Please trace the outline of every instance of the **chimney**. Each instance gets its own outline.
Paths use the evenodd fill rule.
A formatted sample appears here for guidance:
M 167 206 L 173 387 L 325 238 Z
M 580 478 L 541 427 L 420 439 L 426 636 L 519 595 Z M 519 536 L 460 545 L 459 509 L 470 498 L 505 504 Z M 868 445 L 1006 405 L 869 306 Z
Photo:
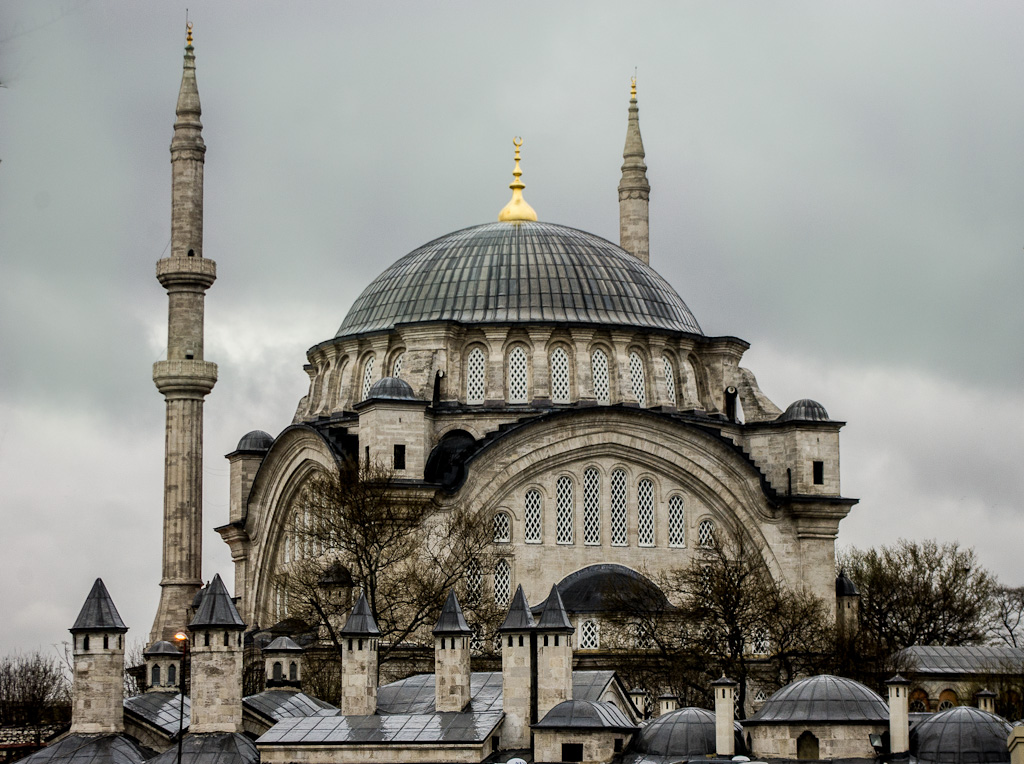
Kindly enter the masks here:
M 127 630 L 102 580 L 97 578 L 71 630 L 73 639 L 72 734 L 119 733 L 124 731 L 123 712 L 124 636 Z
M 995 705 L 996 693 L 988 689 L 984 689 L 975 694 L 977 707 L 981 710 L 991 714 L 995 714 Z
M 342 687 L 341 710 L 343 715 L 371 715 L 376 712 L 377 698 L 378 647 L 381 634 L 370 610 L 365 593 L 361 593 L 345 625 L 339 633 L 342 643 Z
M 712 684 L 715 696 L 716 741 L 716 755 L 721 758 L 730 758 L 735 755 L 735 728 L 734 724 L 735 706 L 735 691 L 738 684 L 724 675 Z
M 267 688 L 287 688 L 299 690 L 301 687 L 303 649 L 288 636 L 281 636 L 269 643 L 263 650 L 265 665 L 265 683 Z
M 470 663 L 470 640 L 472 635 L 454 592 L 450 591 L 432 633 L 435 639 L 435 708 L 437 712 L 450 711 L 462 711 L 469 702 L 471 674 Z
M 502 729 L 502 747 L 506 749 L 523 749 L 532 747 L 530 725 L 538 720 L 536 714 L 536 688 L 533 675 L 534 661 L 534 649 L 531 643 L 535 637 L 535 623 L 521 586 L 517 588 L 505 620 L 498 630 L 501 641 L 504 723 Z
M 537 646 L 536 658 L 537 698 L 537 718 L 542 719 L 556 704 L 572 699 L 572 636 L 575 630 L 569 620 L 557 587 L 553 585 L 535 629 Z
M 890 719 L 890 742 L 889 746 L 890 754 L 897 755 L 909 752 L 909 680 L 897 674 L 887 681 Z
M 179 673 L 182 656 L 181 652 L 173 643 L 166 641 L 158 641 L 145 650 L 143 654 L 145 661 L 146 676 L 145 681 L 147 692 L 177 692 L 179 685 Z

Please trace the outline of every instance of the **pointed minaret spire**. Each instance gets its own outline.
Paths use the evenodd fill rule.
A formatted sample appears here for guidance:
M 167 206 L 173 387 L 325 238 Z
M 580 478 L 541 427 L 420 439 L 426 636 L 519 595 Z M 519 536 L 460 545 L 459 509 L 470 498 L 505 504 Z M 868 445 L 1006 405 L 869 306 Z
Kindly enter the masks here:
M 521 180 L 522 172 L 520 168 L 520 150 L 523 143 L 522 138 L 517 137 L 512 140 L 515 148 L 515 164 L 513 173 L 514 179 L 509 187 L 513 192 L 511 200 L 499 213 L 499 222 L 506 222 L 537 221 L 537 214 L 529 204 L 523 199 L 522 191 L 525 187 Z
M 646 174 L 645 154 L 640 131 L 636 93 L 636 76 L 631 79 L 631 96 L 625 144 L 623 155 L 622 175 L 618 188 L 620 211 L 620 246 L 645 263 L 649 265 L 649 218 L 648 214 L 650 187 Z

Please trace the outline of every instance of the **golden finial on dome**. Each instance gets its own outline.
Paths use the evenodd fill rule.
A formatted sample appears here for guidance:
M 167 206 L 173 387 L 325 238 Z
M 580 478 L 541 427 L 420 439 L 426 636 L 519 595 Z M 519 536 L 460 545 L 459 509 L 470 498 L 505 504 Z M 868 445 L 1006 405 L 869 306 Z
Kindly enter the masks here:
M 192 34 L 192 30 L 193 26 L 191 22 L 187 22 L 187 46 L 192 48 L 193 41 Z
M 522 190 L 526 187 L 520 180 L 522 173 L 520 166 L 520 149 L 523 142 L 521 137 L 515 137 L 512 142 L 515 147 L 515 165 L 513 173 L 514 180 L 509 187 L 513 190 L 512 198 L 499 214 L 498 220 L 502 222 L 525 221 L 537 221 L 536 211 L 522 198 Z
M 637 95 L 636 86 L 637 79 L 635 74 L 631 78 L 631 100 L 635 100 Z

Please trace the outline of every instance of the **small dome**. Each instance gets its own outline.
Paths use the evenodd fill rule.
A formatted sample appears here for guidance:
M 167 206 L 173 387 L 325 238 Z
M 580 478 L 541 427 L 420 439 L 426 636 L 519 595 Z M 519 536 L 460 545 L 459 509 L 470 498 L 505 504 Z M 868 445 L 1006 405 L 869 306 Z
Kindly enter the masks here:
M 687 707 L 660 716 L 645 726 L 637 739 L 636 748 L 639 752 L 653 755 L 684 759 L 712 756 L 716 753 L 716 727 L 715 714 L 707 709 Z M 741 754 L 745 749 L 741 726 L 736 723 L 735 748 L 737 754 Z
M 154 643 L 143 652 L 144 657 L 157 656 L 173 656 L 177 658 L 181 658 L 181 652 L 172 642 L 162 640 Z
M 668 603 L 664 593 L 651 581 L 639 573 L 624 566 L 612 563 L 605 563 L 586 567 L 563 578 L 556 586 L 567 612 L 574 613 L 596 613 L 621 610 L 624 598 L 629 598 L 637 604 L 656 611 L 664 610 Z M 538 614 L 546 605 L 547 599 L 530 609 Z
M 829 421 L 829 416 L 823 405 L 811 399 L 801 399 L 792 403 L 776 421 L 782 422 L 793 421 Z
M 914 725 L 910 734 L 910 751 L 919 761 L 937 764 L 993 764 L 1010 761 L 1007 745 L 1007 737 L 1012 729 L 1011 725 L 1000 717 L 970 706 L 959 706 L 936 714 Z
M 82 764 L 142 764 L 147 758 L 146 754 L 135 741 L 122 734 L 71 734 L 21 760 L 31 764 L 70 764 L 74 762 Z
M 761 709 L 746 721 L 746 725 L 761 723 L 818 722 L 859 723 L 888 723 L 889 714 L 887 705 L 879 695 L 864 685 L 851 679 L 827 675 L 822 675 L 796 681 L 779 690 L 762 705 Z
M 241 451 L 265 451 L 269 450 L 275 439 L 268 433 L 261 430 L 253 430 L 242 437 L 237 446 L 236 450 Z
M 599 729 L 632 731 L 638 728 L 612 703 L 602 701 L 568 700 L 555 705 L 541 721 L 532 726 L 536 728 L 559 729 Z
M 302 652 L 302 648 L 297 643 L 287 636 L 279 636 L 262 649 L 265 652 Z
M 366 399 L 418 400 L 417 399 L 412 388 L 408 383 L 401 379 L 396 377 L 384 377 L 373 384 Z
M 242 733 L 212 732 L 197 734 L 187 734 L 182 739 L 181 762 L 192 762 L 215 761 L 219 764 L 260 764 L 260 755 L 254 743 Z M 146 764 L 176 764 L 179 754 L 176 747 L 172 747 L 150 760 Z
M 836 579 L 835 584 L 836 597 L 860 596 L 855 584 L 850 578 L 846 576 L 845 571 L 841 570 L 839 575 Z

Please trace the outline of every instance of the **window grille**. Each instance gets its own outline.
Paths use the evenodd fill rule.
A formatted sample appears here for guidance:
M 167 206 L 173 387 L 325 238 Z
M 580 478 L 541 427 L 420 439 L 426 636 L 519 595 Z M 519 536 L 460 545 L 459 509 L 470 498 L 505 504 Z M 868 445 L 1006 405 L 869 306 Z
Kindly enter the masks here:
M 589 619 L 582 622 L 580 626 L 579 649 L 595 649 L 599 648 L 599 631 L 597 621 Z
M 768 655 L 770 652 L 770 639 L 767 629 L 760 627 L 755 629 L 752 635 L 751 646 L 752 653 L 756 655 Z
M 552 352 L 550 360 L 551 392 L 552 402 L 560 404 L 569 403 L 570 399 L 570 388 L 568 355 L 563 348 L 558 347 Z
M 715 542 L 715 531 L 714 524 L 711 520 L 705 519 L 700 522 L 698 529 L 698 542 L 701 547 L 706 548 L 710 548 L 714 546 Z
M 672 496 L 669 501 L 669 545 L 673 547 L 685 547 L 685 516 L 683 499 L 679 496 Z
M 486 364 L 484 352 L 478 347 L 470 351 L 467 361 L 466 397 L 469 404 L 483 404 L 485 397 L 485 370 Z
M 400 378 L 404 362 L 404 357 L 405 353 L 401 352 L 395 357 L 393 364 L 391 377 Z
M 598 470 L 591 468 L 584 471 L 584 543 L 590 545 L 599 545 L 601 541 L 600 500 L 600 479 Z
M 654 523 L 654 514 L 653 485 L 652 481 L 645 479 L 638 482 L 638 517 L 637 521 L 638 537 L 638 545 L 643 546 L 654 546 L 655 542 Z
M 608 357 L 602 349 L 596 347 L 592 354 L 592 374 L 594 393 L 596 399 L 599 404 L 606 405 L 610 405 L 610 390 Z
M 538 490 L 528 490 L 525 496 L 524 527 L 524 535 L 526 543 L 541 543 L 541 496 Z
M 466 598 L 469 605 L 476 604 L 480 598 L 482 586 L 482 574 L 479 562 L 475 559 L 471 559 L 467 565 L 466 574 Z
M 515 346 L 509 354 L 507 371 L 508 383 L 508 403 L 528 403 L 528 367 L 526 351 L 522 346 Z
M 948 700 L 942 700 L 938 705 L 937 711 L 943 711 L 948 710 L 955 707 L 955 705 L 952 701 Z
M 363 376 L 362 393 L 361 400 L 365 400 L 368 398 L 373 379 L 373 370 L 375 357 L 371 355 L 365 362 L 364 367 Z
M 767 702 L 768 696 L 765 690 L 759 688 L 755 691 L 754 696 L 754 703 L 762 703 Z
M 664 366 L 664 371 L 666 383 L 666 390 L 669 403 L 673 406 L 677 406 L 678 404 L 676 395 L 675 374 L 673 363 L 666 354 L 662 358 Z
M 635 352 L 631 352 L 629 358 L 632 388 L 633 393 L 641 407 L 646 407 L 647 403 L 646 398 L 646 390 L 644 368 L 643 362 L 639 355 Z
M 639 649 L 651 649 L 654 645 L 650 628 L 647 624 L 640 622 L 632 624 L 633 638 L 633 646 Z
M 494 515 L 493 541 L 497 543 L 508 543 L 511 539 L 511 525 L 509 515 L 503 512 L 500 512 Z
M 494 590 L 495 602 L 497 606 L 504 608 L 508 606 L 510 599 L 510 591 L 511 585 L 510 568 L 509 563 L 503 559 L 497 562 L 494 572 Z
M 611 478 L 611 506 L 610 510 L 611 530 L 611 542 L 613 546 L 627 546 L 626 497 L 626 472 L 620 469 L 613 471 Z
M 478 653 L 483 650 L 484 644 L 482 630 L 479 624 L 474 623 L 469 625 L 471 630 L 470 641 L 470 651 Z
M 556 485 L 557 508 L 556 519 L 556 543 L 561 544 L 573 544 L 573 485 L 571 479 L 565 476 L 558 478 Z

